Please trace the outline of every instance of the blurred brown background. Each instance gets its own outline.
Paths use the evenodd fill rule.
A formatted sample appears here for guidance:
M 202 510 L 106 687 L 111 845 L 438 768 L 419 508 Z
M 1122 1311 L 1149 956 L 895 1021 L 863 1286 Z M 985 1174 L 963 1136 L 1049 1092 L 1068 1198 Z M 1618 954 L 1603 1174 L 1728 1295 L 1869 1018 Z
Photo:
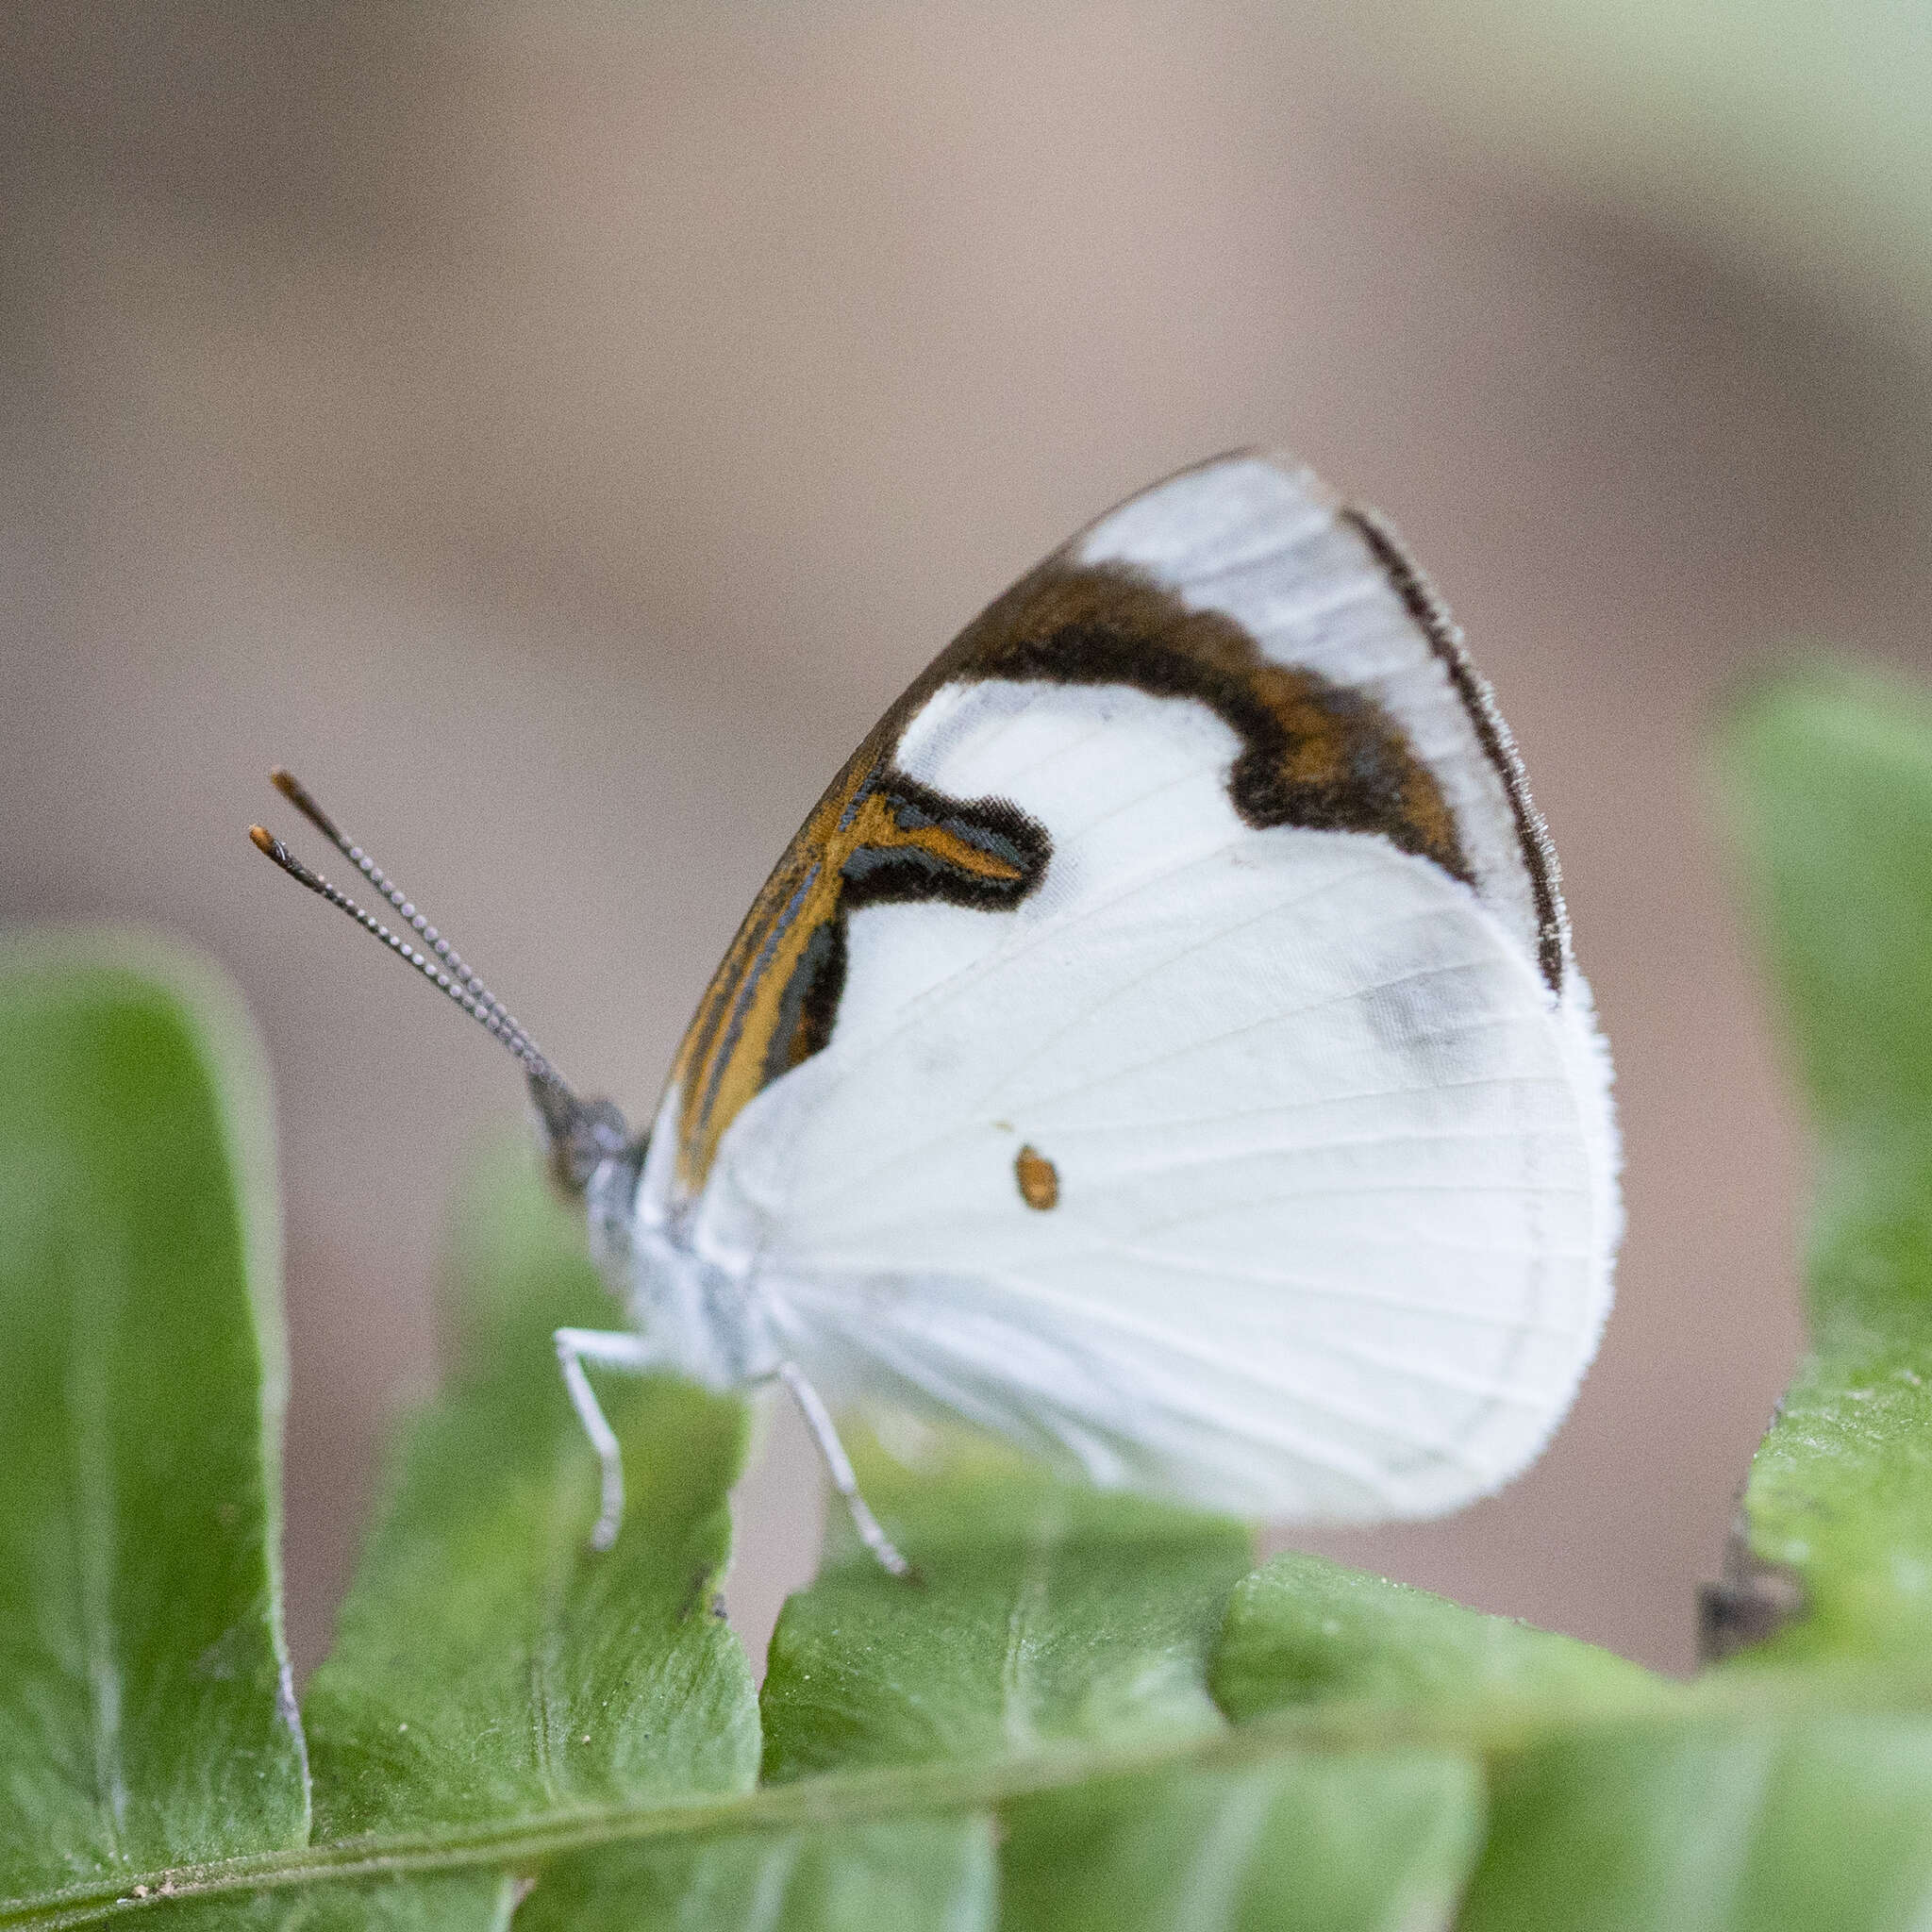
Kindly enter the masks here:
M 1736 1484 L 1794 1356 L 1803 1151 L 1731 904 L 1701 758 L 1726 688 L 1796 640 L 1923 666 L 1932 383 L 1924 29 L 1759 5 L 1593 12 L 1453 1 L 1392 10 L 1202 5 L 162 6 L 125 3 L 0 12 L 0 915 L 153 921 L 207 947 L 241 980 L 266 1031 L 279 1086 L 294 1361 L 289 1574 L 297 1657 L 320 1654 L 393 1405 L 434 1373 L 430 1283 L 451 1180 L 479 1137 L 519 1118 L 519 1082 L 492 1047 L 244 849 L 245 823 L 290 821 L 262 774 L 291 762 L 426 903 L 573 1075 L 647 1114 L 675 1037 L 739 913 L 823 781 L 901 683 L 1011 575 L 1110 501 L 1182 462 L 1238 442 L 1283 443 L 1399 520 L 1459 613 L 1519 734 L 1564 856 L 1576 927 L 1620 1068 L 1630 1224 L 1616 1316 L 1573 1421 L 1544 1462 L 1504 1495 L 1444 1524 L 1324 1541 L 1357 1562 L 1686 1668 L 1694 1583 L 1714 1573 Z M 783 1417 L 745 1493 L 732 1612 L 756 1642 L 813 1558 L 818 1479 L 800 1432 Z

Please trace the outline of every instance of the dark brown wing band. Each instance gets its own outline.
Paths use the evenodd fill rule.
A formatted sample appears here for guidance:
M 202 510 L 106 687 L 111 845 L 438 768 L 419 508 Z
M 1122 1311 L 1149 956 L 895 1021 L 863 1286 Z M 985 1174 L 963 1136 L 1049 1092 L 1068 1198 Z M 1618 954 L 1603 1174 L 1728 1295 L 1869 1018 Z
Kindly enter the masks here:
M 1077 564 L 1060 554 L 1030 574 L 971 625 L 889 712 L 815 808 L 765 886 L 703 999 L 675 1065 L 680 1095 L 679 1175 L 687 1191 L 700 1189 L 725 1127 L 757 1093 L 828 1043 L 844 987 L 848 915 L 868 904 L 941 901 L 995 912 L 1016 907 L 1039 886 L 1051 858 L 1046 831 L 1004 800 L 944 798 L 895 767 L 904 728 L 942 686 L 1005 679 L 1035 685 L 1119 686 L 1202 702 L 1227 724 L 1241 745 L 1226 775 L 1230 802 L 1246 824 L 1378 834 L 1469 884 L 1474 878 L 1442 790 L 1396 725 L 1366 694 L 1324 680 L 1310 669 L 1272 663 L 1244 628 L 1221 612 L 1194 609 L 1142 571 L 1123 563 Z M 1501 758 L 1498 721 L 1484 742 Z

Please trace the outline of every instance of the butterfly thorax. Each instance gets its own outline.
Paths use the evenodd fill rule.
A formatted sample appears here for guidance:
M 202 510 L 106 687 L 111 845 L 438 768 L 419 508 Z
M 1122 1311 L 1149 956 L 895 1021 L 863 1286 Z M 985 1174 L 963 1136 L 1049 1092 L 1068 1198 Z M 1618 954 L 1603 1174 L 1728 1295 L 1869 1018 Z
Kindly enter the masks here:
M 592 1253 L 609 1288 L 625 1301 L 633 1324 L 665 1369 L 718 1391 L 738 1389 L 774 1374 L 779 1357 L 748 1271 L 733 1270 L 694 1251 L 688 1216 L 663 1216 L 641 1210 L 641 1146 L 599 1164 L 585 1190 Z

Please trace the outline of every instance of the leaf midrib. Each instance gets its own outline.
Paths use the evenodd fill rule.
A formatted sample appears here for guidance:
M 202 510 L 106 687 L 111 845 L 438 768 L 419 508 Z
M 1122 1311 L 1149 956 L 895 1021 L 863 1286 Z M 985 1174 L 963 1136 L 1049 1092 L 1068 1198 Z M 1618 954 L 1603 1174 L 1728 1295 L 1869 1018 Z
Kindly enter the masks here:
M 1191 1764 L 1221 1768 L 1266 1759 L 1291 1748 L 1400 1746 L 1485 1752 L 1522 1740 L 1520 1724 L 1507 1737 L 1478 1741 L 1467 1726 L 1444 1726 L 1437 1739 L 1423 1734 L 1402 1712 L 1355 1713 L 1356 1722 L 1260 1719 L 1238 1731 L 1135 1748 L 1065 1747 L 972 1767 L 940 1764 L 833 1773 L 708 1801 L 662 1796 L 633 1805 L 563 1810 L 475 1827 L 439 1827 L 434 1834 L 379 1833 L 304 1848 L 124 1874 L 110 1886 L 69 1887 L 0 1903 L 0 1926 L 57 1932 L 144 1905 L 319 1883 L 486 1866 L 510 1866 L 609 1844 L 751 1835 L 875 1822 L 897 1816 L 974 1809 L 1096 1777 L 1126 1775 Z M 150 1896 L 132 1899 L 136 1885 L 147 1886 Z
M 941 1763 L 837 1772 L 707 1800 L 660 1795 L 628 1805 L 565 1809 L 477 1826 L 438 1826 L 434 1833 L 380 1833 L 292 1850 L 125 1874 L 113 1884 L 65 1888 L 0 1902 L 0 1927 L 62 1932 L 147 1905 L 410 1874 L 530 1866 L 563 1854 L 657 1840 L 691 1842 L 874 1823 L 897 1817 L 974 1810 L 1086 1781 L 1176 1769 L 1239 1770 L 1295 1750 L 1349 1754 L 1392 1749 L 1450 1752 L 1490 1762 L 1562 1733 L 1653 1719 L 1728 1719 L 1932 1710 L 1932 1682 L 1903 1693 L 1895 1683 L 1862 1699 L 1841 1684 L 1827 1697 L 1799 1679 L 1753 1680 L 1741 1675 L 1706 1680 L 1675 1696 L 1587 1713 L 1444 1709 L 1424 1713 L 1395 1706 L 1340 1705 L 1274 1713 L 1223 1733 L 1131 1745 L 1068 1745 L 966 1767 Z M 149 1888 L 143 1900 L 130 1896 L 138 1884 Z

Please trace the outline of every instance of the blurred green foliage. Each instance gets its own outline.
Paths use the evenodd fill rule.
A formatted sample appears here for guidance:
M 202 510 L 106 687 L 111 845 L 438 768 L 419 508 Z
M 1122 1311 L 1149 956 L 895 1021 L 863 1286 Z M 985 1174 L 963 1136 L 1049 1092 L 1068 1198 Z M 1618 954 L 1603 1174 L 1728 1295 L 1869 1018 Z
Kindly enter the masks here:
M 1923 351 L 1932 347 L 1932 9 L 1871 0 L 1810 7 L 1798 0 L 1633 0 L 1609 8 L 1574 0 L 1426 0 L 1423 6 L 1373 6 L 1357 17 L 1386 66 L 1474 140 L 1505 157 L 1529 158 L 1606 201 L 1674 228 L 1730 266 L 1878 316 Z

